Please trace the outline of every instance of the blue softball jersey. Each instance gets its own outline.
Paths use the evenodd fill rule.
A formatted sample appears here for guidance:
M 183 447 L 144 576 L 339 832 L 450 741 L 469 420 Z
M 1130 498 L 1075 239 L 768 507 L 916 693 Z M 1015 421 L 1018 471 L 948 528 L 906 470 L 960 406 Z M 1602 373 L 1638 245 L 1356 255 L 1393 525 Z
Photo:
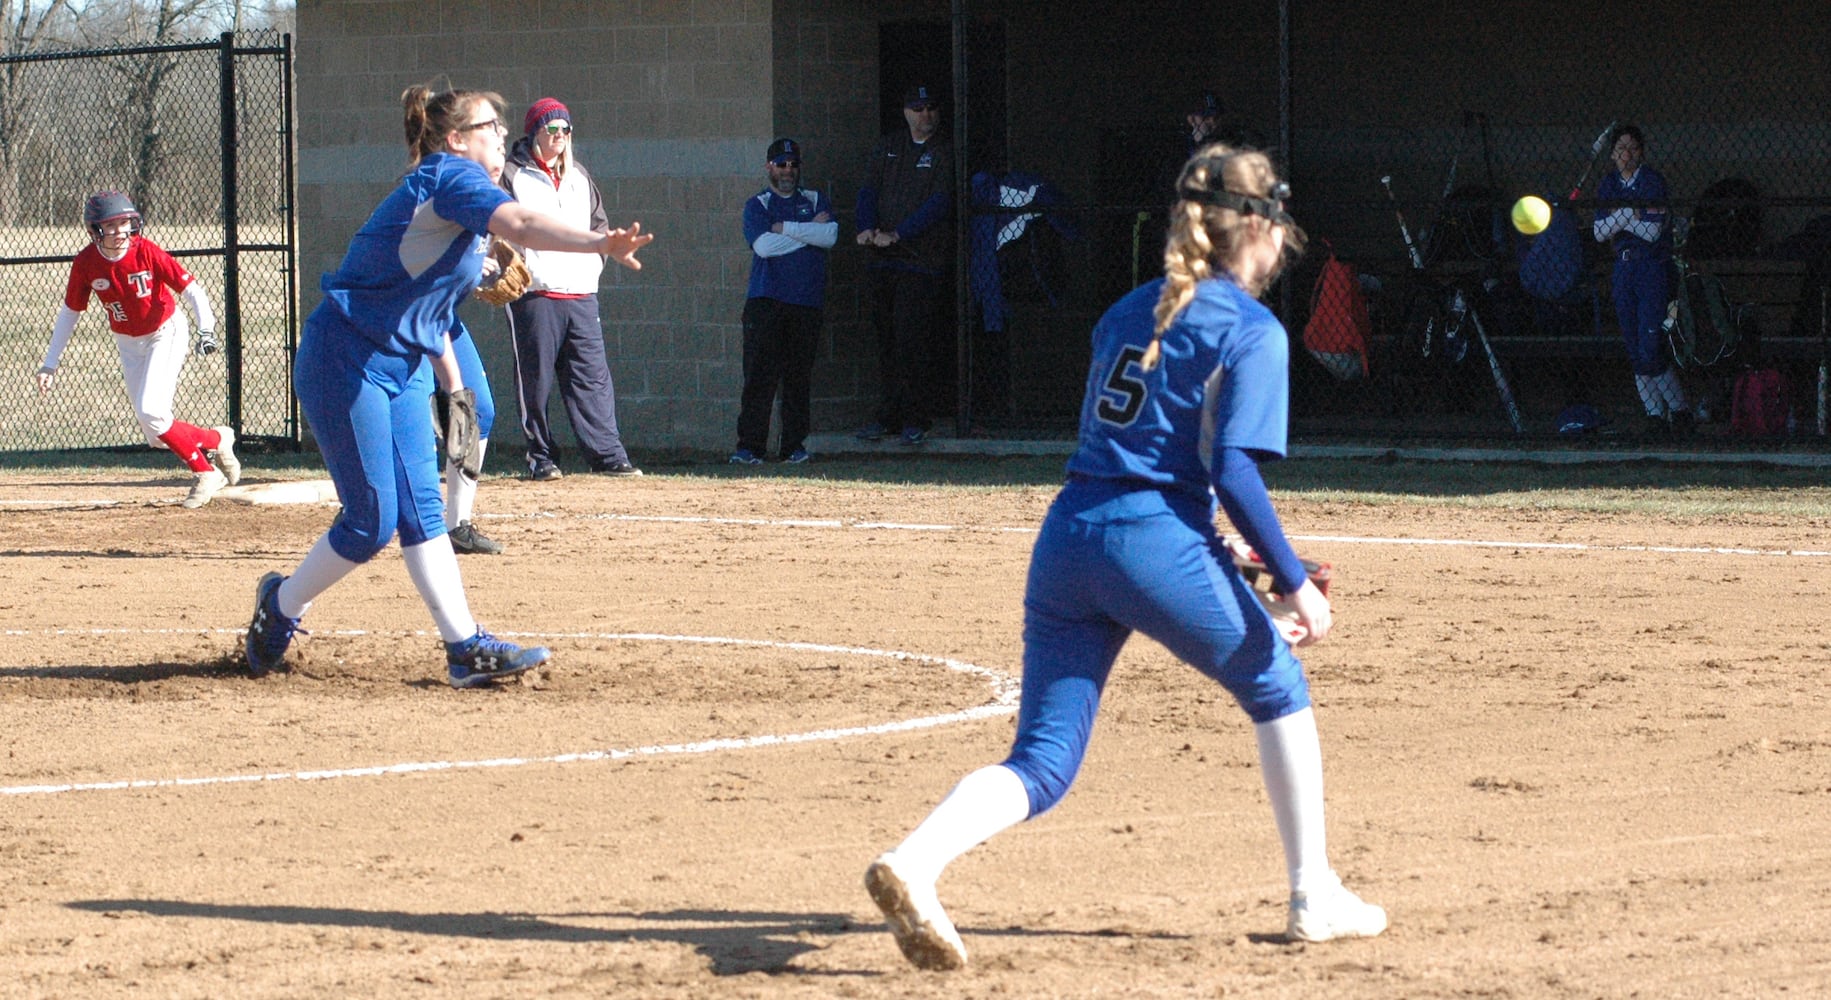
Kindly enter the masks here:
M 1670 226 L 1665 224 L 1669 196 L 1666 182 L 1662 173 L 1642 163 L 1631 179 L 1624 181 L 1618 171 L 1609 171 L 1598 184 L 1596 195 L 1599 215 L 1605 215 L 1620 207 L 1640 209 L 1648 220 L 1660 222 L 1661 230 L 1656 240 L 1650 242 L 1627 230 L 1616 233 L 1611 242 L 1616 253 L 1640 248 L 1661 257 L 1671 254 L 1673 239 Z
M 354 332 L 393 353 L 441 354 L 444 334 L 453 326 L 456 308 L 480 282 L 488 221 L 496 209 L 513 198 L 490 180 L 487 170 L 475 161 L 440 152 L 424 158 L 379 206 L 356 234 L 339 268 L 321 280 L 324 297 L 307 322 L 332 324 Z
M 1137 288 L 1114 304 L 1094 327 L 1089 379 L 1080 421 L 1078 448 L 1067 463 L 1070 474 L 1109 480 L 1132 480 L 1179 492 L 1209 497 L 1221 447 L 1232 447 L 1282 458 L 1286 450 L 1288 414 L 1288 339 L 1283 327 L 1268 309 L 1227 278 L 1200 281 L 1194 298 L 1163 334 L 1159 364 L 1148 372 L 1141 364 L 1155 324 L 1153 312 L 1163 289 L 1161 278 Z

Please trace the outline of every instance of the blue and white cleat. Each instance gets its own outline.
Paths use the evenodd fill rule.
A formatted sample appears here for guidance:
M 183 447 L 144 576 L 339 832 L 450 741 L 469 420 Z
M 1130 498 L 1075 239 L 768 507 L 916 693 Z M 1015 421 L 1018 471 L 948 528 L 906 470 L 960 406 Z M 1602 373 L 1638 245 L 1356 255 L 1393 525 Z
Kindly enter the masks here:
M 460 689 L 486 686 L 499 679 L 520 674 L 550 660 L 551 652 L 545 647 L 522 647 L 494 636 L 479 626 L 477 633 L 467 640 L 445 644 L 448 657 L 448 676 L 451 687 Z
M 259 677 L 272 671 L 285 669 L 284 656 L 298 630 L 299 620 L 282 614 L 277 603 L 277 592 L 285 577 L 278 572 L 268 572 L 257 582 L 256 605 L 245 639 L 245 652 L 250 676 Z

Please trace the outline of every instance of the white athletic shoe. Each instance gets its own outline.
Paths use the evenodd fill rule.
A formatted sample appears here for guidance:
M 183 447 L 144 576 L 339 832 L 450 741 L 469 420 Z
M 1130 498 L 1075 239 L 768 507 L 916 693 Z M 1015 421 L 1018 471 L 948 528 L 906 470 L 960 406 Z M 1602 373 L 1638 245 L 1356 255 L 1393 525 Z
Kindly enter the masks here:
M 1388 918 L 1384 908 L 1363 901 L 1354 893 L 1337 883 L 1334 888 L 1312 893 L 1293 893 L 1290 900 L 1287 934 L 1290 939 L 1311 942 L 1323 942 L 1341 938 L 1360 938 L 1377 936 L 1388 927 Z
M 241 477 L 241 464 L 234 453 L 235 433 L 229 425 L 212 428 L 222 437 L 219 445 L 214 451 L 217 465 L 226 478 L 227 485 L 236 485 Z
M 189 509 L 196 509 L 208 504 L 211 500 L 227 483 L 227 479 L 223 473 L 214 469 L 195 474 L 193 484 L 187 496 L 182 502 L 182 507 Z
M 911 884 L 897 869 L 894 853 L 885 853 L 870 865 L 865 876 L 865 885 L 872 899 L 883 913 L 897 944 L 907 960 L 918 968 L 937 971 L 959 969 L 967 963 L 967 952 L 956 930 L 940 904 L 932 885 Z

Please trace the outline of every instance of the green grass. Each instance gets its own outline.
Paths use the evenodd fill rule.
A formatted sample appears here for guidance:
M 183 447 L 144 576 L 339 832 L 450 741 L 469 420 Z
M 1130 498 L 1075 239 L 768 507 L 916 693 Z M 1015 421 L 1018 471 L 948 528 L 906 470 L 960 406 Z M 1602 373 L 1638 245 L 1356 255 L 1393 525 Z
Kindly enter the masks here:
M 1384 506 L 1408 505 L 1530 512 L 1578 512 L 1703 519 L 1733 517 L 1831 519 L 1831 490 L 1825 470 L 1776 465 L 1642 461 L 1605 464 L 1569 464 L 1321 458 L 1287 460 L 1262 467 L 1275 499 Z M 821 457 L 804 466 L 737 467 L 724 464 L 724 455 L 679 451 L 634 455 L 648 475 L 703 480 L 710 485 L 727 486 L 734 480 L 800 480 L 846 490 L 920 488 L 978 491 L 1018 488 L 1053 488 L 1061 483 L 1065 460 L 1060 456 L 895 455 Z M 132 469 L 155 475 L 173 470 L 171 457 L 145 448 L 91 451 L 14 453 L 3 456 L 6 471 L 85 473 L 103 469 Z M 326 474 L 315 452 L 261 451 L 258 442 L 249 442 L 250 473 L 264 478 L 322 478 Z M 490 455 L 485 478 L 519 476 L 519 453 L 513 449 Z M 585 475 L 583 468 L 567 465 L 568 474 Z

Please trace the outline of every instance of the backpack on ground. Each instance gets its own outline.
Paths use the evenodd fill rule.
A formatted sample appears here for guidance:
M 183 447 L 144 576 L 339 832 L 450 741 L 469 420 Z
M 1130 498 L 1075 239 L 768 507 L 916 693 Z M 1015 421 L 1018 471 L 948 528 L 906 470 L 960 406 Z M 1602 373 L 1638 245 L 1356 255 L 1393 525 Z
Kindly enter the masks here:
M 1322 267 L 1311 298 L 1309 318 L 1302 331 L 1302 346 L 1337 379 L 1347 382 L 1368 376 L 1368 348 L 1372 326 L 1367 303 L 1354 268 L 1337 258 L 1325 239 L 1328 256 Z
M 1731 408 L 1731 431 L 1739 435 L 1755 437 L 1775 436 L 1786 433 L 1789 412 L 1785 381 L 1778 370 L 1771 368 L 1746 369 L 1735 379 Z

